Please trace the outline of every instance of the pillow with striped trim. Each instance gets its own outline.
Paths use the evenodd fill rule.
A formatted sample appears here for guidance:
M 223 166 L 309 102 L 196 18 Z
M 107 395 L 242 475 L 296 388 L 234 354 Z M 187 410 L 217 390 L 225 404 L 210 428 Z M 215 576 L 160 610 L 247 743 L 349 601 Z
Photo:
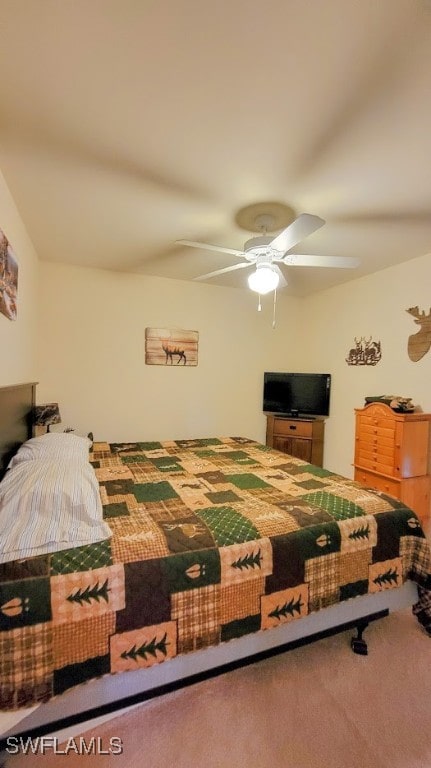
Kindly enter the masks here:
M 8 467 L 11 468 L 21 462 L 42 458 L 60 459 L 64 457 L 71 459 L 81 459 L 88 462 L 90 449 L 92 444 L 89 438 L 76 435 L 72 433 L 58 432 L 50 432 L 43 435 L 36 437 L 30 439 L 21 445 L 18 450 L 9 463 Z
M 98 482 L 91 464 L 78 459 L 64 458 L 54 460 L 44 458 L 21 462 L 7 471 L 0 485 L 0 563 L 86 545 L 109 538 L 112 534 L 108 525 L 104 520 Z

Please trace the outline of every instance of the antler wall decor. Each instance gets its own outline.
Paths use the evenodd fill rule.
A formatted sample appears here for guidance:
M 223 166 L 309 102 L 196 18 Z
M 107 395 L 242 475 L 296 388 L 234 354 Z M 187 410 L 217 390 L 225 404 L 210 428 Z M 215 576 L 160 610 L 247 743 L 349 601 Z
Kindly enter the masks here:
M 410 359 L 414 362 L 419 361 L 429 350 L 431 346 L 431 307 L 430 309 L 427 315 L 426 315 L 424 310 L 420 312 L 418 306 L 405 310 L 413 317 L 416 324 L 420 325 L 420 329 L 416 333 L 409 336 L 408 341 L 408 354 Z
M 368 340 L 362 337 L 360 339 L 354 338 L 355 343 L 355 347 L 350 350 L 346 358 L 345 358 L 348 365 L 375 365 L 380 361 L 382 354 L 380 341 L 374 342 L 371 335 Z

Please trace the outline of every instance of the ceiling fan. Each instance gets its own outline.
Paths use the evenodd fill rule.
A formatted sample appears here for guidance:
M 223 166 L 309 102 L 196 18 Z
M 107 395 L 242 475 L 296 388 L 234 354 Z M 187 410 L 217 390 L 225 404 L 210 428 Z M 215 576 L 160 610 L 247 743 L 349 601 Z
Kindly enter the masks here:
M 359 266 L 359 258 L 294 254 L 289 250 L 325 224 L 323 219 L 315 215 L 303 213 L 296 217 L 292 209 L 282 203 L 259 203 L 242 208 L 236 216 L 236 222 L 244 229 L 263 233 L 259 236 L 253 237 L 246 242 L 243 251 L 200 242 L 178 239 L 177 244 L 226 253 L 246 260 L 199 276 L 193 279 L 202 281 L 226 273 L 255 266 L 255 271 L 250 274 L 248 282 L 250 288 L 261 295 L 287 285 L 287 281 L 278 264 L 294 267 L 353 268 Z M 283 226 L 283 230 L 273 237 L 266 233 L 278 230 Z

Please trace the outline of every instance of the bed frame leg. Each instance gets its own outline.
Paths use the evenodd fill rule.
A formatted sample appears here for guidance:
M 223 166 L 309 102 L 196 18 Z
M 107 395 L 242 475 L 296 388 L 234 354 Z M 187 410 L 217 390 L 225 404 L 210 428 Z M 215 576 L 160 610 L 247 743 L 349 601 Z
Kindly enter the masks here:
M 367 620 L 359 620 L 356 627 L 357 632 L 357 636 L 351 639 L 351 647 L 354 653 L 362 655 L 368 655 L 368 649 L 366 641 L 364 640 L 362 636 L 369 623 Z

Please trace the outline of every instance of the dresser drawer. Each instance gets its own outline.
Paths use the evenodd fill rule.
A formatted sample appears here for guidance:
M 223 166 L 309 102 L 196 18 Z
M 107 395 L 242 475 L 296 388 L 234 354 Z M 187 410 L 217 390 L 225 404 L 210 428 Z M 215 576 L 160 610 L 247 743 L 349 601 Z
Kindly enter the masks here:
M 388 435 L 380 435 L 372 433 L 365 432 L 361 432 L 357 434 L 356 441 L 362 444 L 370 446 L 376 446 L 379 448 L 389 448 L 393 450 L 395 446 L 395 439 L 394 435 L 386 436 Z
M 387 426 L 392 424 L 395 428 L 395 419 L 384 415 L 373 416 L 363 414 L 358 418 L 360 425 Z
M 361 426 L 358 431 L 358 435 L 361 439 L 370 440 L 375 439 L 380 440 L 385 439 L 394 441 L 395 435 L 395 426 L 390 424 L 385 426 Z
M 398 476 L 399 472 L 395 466 L 395 454 L 393 450 L 387 449 L 387 453 L 371 447 L 358 444 L 355 456 L 355 465 L 391 476 Z
M 393 464 L 389 463 L 384 463 L 384 460 L 373 457 L 369 459 L 363 456 L 359 456 L 356 462 L 358 466 L 367 470 L 378 473 L 397 477 L 399 473 L 394 468 Z
M 274 419 L 274 435 L 296 436 L 300 437 L 311 438 L 313 434 L 313 422 L 302 421 L 291 419 Z
M 396 498 L 400 498 L 400 483 L 385 477 L 379 476 L 361 469 L 355 469 L 354 477 L 355 481 L 359 482 L 365 486 L 388 494 Z
M 392 464 L 395 454 L 395 447 L 392 441 L 392 443 L 388 445 L 377 442 L 370 442 L 359 440 L 356 443 L 356 448 L 358 455 L 365 455 L 379 457 L 383 459 L 384 456 L 386 461 Z

